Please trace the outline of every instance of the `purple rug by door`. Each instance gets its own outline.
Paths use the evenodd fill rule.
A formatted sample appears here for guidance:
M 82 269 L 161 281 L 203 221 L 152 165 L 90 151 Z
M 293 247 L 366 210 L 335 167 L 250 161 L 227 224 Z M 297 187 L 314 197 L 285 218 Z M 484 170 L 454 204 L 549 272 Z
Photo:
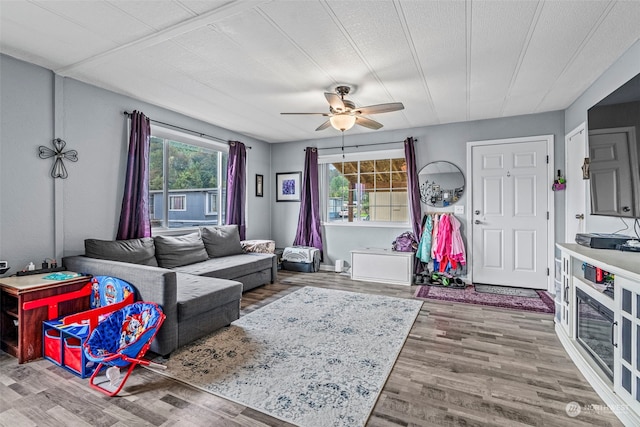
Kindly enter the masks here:
M 555 310 L 554 302 L 552 298 L 546 291 L 536 290 L 538 298 L 482 293 L 476 292 L 474 285 L 469 285 L 464 290 L 456 289 L 450 289 L 445 287 L 419 286 L 414 296 L 419 299 L 433 299 L 437 300 L 468 303 L 513 309 L 553 314 Z

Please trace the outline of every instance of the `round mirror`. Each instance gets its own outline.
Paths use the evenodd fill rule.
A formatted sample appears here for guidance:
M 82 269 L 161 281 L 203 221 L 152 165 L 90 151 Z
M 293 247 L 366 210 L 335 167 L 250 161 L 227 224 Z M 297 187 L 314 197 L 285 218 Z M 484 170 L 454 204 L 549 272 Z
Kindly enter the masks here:
M 465 181 L 464 176 L 460 169 L 455 165 L 446 161 L 437 161 L 428 164 L 419 171 L 419 178 L 421 201 L 429 206 L 440 207 L 445 207 L 457 202 L 464 192 Z

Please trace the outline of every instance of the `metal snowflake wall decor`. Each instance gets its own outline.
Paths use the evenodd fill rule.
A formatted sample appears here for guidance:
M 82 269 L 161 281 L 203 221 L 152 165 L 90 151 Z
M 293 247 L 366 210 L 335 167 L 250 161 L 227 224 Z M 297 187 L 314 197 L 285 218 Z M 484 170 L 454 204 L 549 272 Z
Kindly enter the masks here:
M 66 179 L 68 175 L 66 168 L 64 165 L 63 160 L 64 159 L 74 162 L 78 161 L 77 154 L 78 154 L 76 150 L 63 151 L 67 143 L 63 140 L 58 138 L 52 141 L 54 150 L 44 146 L 39 146 L 39 157 L 43 159 L 54 157 L 55 159 L 51 172 L 51 178 L 59 178 Z

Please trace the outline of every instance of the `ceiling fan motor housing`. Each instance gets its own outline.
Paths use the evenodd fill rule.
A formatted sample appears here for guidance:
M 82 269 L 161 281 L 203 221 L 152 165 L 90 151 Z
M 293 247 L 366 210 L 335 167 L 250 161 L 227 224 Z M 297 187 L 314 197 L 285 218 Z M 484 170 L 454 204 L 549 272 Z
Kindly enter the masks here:
M 348 86 L 340 85 L 342 86 L 337 86 L 335 90 L 337 94 L 344 98 L 345 95 L 348 95 L 351 89 L 349 86 Z
M 355 105 L 352 101 L 344 99 L 342 101 L 344 105 L 344 109 L 340 108 L 334 108 L 330 106 L 330 112 L 338 114 L 342 113 L 349 112 L 355 109 Z

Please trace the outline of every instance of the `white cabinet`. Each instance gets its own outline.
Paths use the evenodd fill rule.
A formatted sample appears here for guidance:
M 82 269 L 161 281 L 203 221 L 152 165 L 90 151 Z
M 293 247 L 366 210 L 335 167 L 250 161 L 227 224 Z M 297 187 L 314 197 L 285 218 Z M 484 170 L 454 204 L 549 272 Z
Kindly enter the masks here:
M 614 391 L 636 412 L 640 413 L 640 289 L 640 285 L 623 277 L 616 276 L 615 285 L 616 312 L 614 325 L 617 329 L 617 338 L 614 361 Z
M 556 319 L 561 325 L 568 337 L 574 337 L 573 328 L 571 302 L 575 297 L 573 296 L 574 290 L 571 284 L 572 269 L 571 256 L 567 253 L 563 251 L 561 257 L 561 273 L 560 294 L 559 298 L 560 302 L 559 306 L 560 314 L 557 313 Z
M 613 250 L 593 249 L 574 244 L 557 244 L 561 252 L 560 295 L 555 295 L 561 312 L 556 318 L 556 332 L 567 353 L 597 393 L 625 425 L 640 425 L 640 254 Z M 615 275 L 613 296 L 608 291 L 603 284 L 595 284 L 584 277 L 583 264 L 588 264 Z
M 366 249 L 351 250 L 351 278 L 355 280 L 359 280 L 411 286 L 413 281 L 413 274 L 414 252 L 400 252 L 384 249 L 366 248 Z

